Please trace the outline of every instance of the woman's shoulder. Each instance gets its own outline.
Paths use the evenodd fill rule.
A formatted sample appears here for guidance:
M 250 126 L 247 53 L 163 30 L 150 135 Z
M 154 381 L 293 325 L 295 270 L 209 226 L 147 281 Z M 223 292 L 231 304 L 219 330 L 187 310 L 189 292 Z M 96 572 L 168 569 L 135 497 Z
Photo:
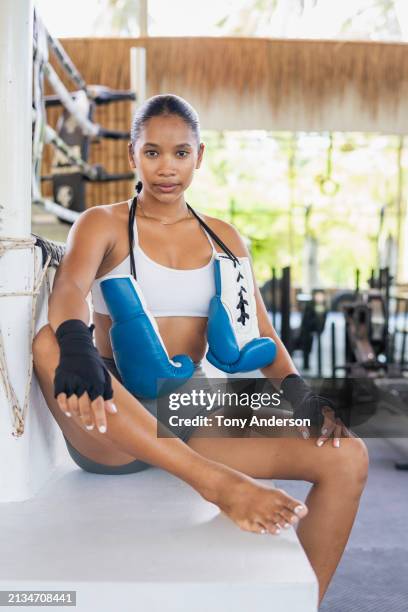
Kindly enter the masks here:
M 103 210 L 113 218 L 111 219 L 116 219 L 120 221 L 124 218 L 128 219 L 129 211 L 129 205 L 128 200 L 110 204 L 102 204 L 97 206 L 96 208 Z
M 205 222 L 217 235 L 233 252 L 236 256 L 241 257 L 248 256 L 248 251 L 243 237 L 234 225 L 221 219 L 208 215 L 202 214 L 200 215 Z
M 99 224 L 105 225 L 111 235 L 116 231 L 116 229 L 120 231 L 124 225 L 127 226 L 129 211 L 128 201 L 122 202 L 108 204 L 101 204 L 88 208 L 81 216 L 88 216 L 88 222 L 96 225 Z
M 127 203 L 122 202 L 117 204 L 103 205 L 97 205 L 89 208 L 82 212 L 71 228 L 69 235 L 69 243 L 81 241 L 88 243 L 92 240 L 105 244 L 106 252 L 110 252 L 120 236 L 123 222 L 126 222 L 126 211 Z
M 90 207 L 83 212 L 81 216 L 87 216 L 95 220 L 109 217 L 113 220 L 118 219 L 118 220 L 125 215 L 128 208 L 127 202 L 118 202 L 120 203 L 104 204 L 100 204 Z

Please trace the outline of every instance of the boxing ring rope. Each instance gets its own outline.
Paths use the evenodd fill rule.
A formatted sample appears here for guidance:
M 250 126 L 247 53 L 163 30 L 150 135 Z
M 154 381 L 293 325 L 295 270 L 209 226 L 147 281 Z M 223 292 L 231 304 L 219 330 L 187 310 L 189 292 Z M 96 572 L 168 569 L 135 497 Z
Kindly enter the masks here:
M 52 180 L 53 176 L 41 177 L 41 166 L 44 144 L 48 143 L 63 154 L 64 158 L 61 169 L 67 162 L 71 170 L 79 171 L 85 180 L 102 182 L 134 179 L 134 173 L 109 174 L 101 165 L 91 165 L 79 155 L 76 148 L 69 146 L 51 126 L 47 125 L 46 110 L 47 105 L 61 104 L 79 128 L 84 136 L 90 138 L 129 139 L 129 133 L 107 129 L 93 122 L 87 115 L 90 103 L 100 104 L 123 99 L 134 99 L 134 93 L 119 91 L 114 91 L 98 86 L 87 86 L 86 82 L 60 43 L 49 34 L 36 10 L 34 10 L 33 65 L 33 156 L 32 201 L 44 206 L 45 210 L 70 223 L 74 223 L 80 213 L 65 207 L 59 203 L 42 196 L 41 187 L 41 180 Z M 80 89 L 75 92 L 69 92 L 49 62 L 49 45 L 59 63 L 70 78 Z M 56 95 L 44 97 L 44 77 L 48 80 Z
M 19 438 L 24 432 L 25 422 L 28 407 L 30 390 L 33 370 L 33 358 L 31 349 L 34 337 L 35 325 L 35 319 L 37 299 L 39 294 L 52 258 L 50 253 L 40 274 L 36 279 L 37 261 L 37 254 L 35 249 L 36 239 L 32 238 L 24 238 L 20 239 L 11 237 L 0 237 L 0 258 L 8 251 L 14 249 L 30 249 L 32 253 L 34 265 L 34 282 L 33 291 L 1 292 L 0 297 L 28 296 L 32 296 L 31 311 L 31 320 L 29 330 L 29 338 L 30 356 L 23 405 L 20 406 L 16 393 L 10 381 L 5 352 L 4 343 L 2 332 L 0 326 L 0 378 L 6 393 L 6 398 L 11 411 L 11 420 L 13 428 L 12 435 Z
M 21 408 L 17 396 L 11 383 L 6 360 L 3 336 L 0 326 L 0 380 L 4 387 L 11 412 L 11 419 L 13 428 L 12 435 L 19 438 L 24 432 L 25 422 L 28 406 L 33 369 L 33 359 L 31 347 L 34 339 L 36 310 L 38 296 L 45 280 L 47 288 L 47 297 L 49 297 L 51 290 L 47 273 L 49 267 L 57 267 L 62 259 L 65 249 L 64 245 L 44 239 L 33 234 L 31 238 L 0 237 L 0 258 L 10 250 L 23 249 L 30 249 L 34 266 L 33 277 L 33 289 L 29 291 L 22 291 L 0 292 L 0 297 L 32 296 L 31 309 L 31 318 L 29 330 L 29 353 L 30 357 L 23 403 Z M 38 265 L 38 254 L 35 247 L 40 247 L 42 252 L 42 268 L 40 273 L 36 276 Z
M 45 66 L 49 59 L 48 46 L 49 36 L 43 23 L 39 16 L 37 11 L 34 10 L 33 31 L 33 90 L 32 131 L 33 135 L 32 146 L 32 202 L 42 204 L 47 211 L 51 212 L 69 222 L 73 224 L 78 217 L 79 213 L 65 209 L 54 202 L 42 196 L 41 189 L 41 168 L 44 144 L 46 140 L 47 136 L 51 138 L 51 133 L 46 121 L 46 114 L 44 90 L 44 78 Z
M 57 43 L 47 31 L 38 13 L 38 11 L 34 10 L 34 30 L 38 32 L 38 36 L 34 36 L 34 59 L 37 54 L 37 48 L 43 65 L 43 69 L 40 74 L 40 79 L 44 75 L 47 79 L 65 108 L 74 118 L 76 122 L 81 128 L 84 134 L 93 137 L 100 135 L 100 126 L 94 123 L 80 113 L 74 103 L 71 95 L 62 82 L 48 60 L 48 43 L 51 43 L 51 48 L 55 53 L 58 60 L 70 78 L 88 95 L 86 84 L 81 75 L 63 49 L 60 43 Z
M 89 92 L 85 81 L 82 76 L 61 44 L 58 40 L 54 38 L 46 31 L 48 43 L 51 47 L 53 51 L 56 58 L 65 71 L 71 78 L 74 83 L 79 87 L 77 88 L 84 90 L 89 97 Z
M 102 135 L 101 128 L 99 125 L 94 123 L 80 113 L 74 103 L 70 94 L 51 65 L 47 62 L 44 67 L 44 74 L 65 108 L 75 120 L 85 135 L 95 137 Z

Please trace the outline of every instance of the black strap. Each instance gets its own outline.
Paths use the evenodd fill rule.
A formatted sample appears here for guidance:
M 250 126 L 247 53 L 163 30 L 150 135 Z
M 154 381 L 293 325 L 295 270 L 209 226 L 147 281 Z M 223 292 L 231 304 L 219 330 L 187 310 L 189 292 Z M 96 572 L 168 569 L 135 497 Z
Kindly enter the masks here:
M 135 280 L 137 280 L 136 270 L 134 256 L 134 249 L 133 251 L 134 243 L 134 223 L 136 210 L 137 200 L 137 195 L 133 199 L 129 212 L 128 235 L 129 239 L 130 259 L 130 271 Z
M 213 239 L 222 249 L 228 256 L 228 257 L 234 261 L 235 265 L 239 263 L 238 259 L 229 248 L 225 244 L 215 233 L 200 217 L 187 202 L 187 207 L 193 214 L 197 219 L 201 225 Z
M 137 203 L 137 194 L 133 199 L 129 212 L 128 237 L 129 235 L 130 265 L 130 271 L 133 277 L 137 280 L 133 248 L 134 246 L 134 225 Z M 199 222 L 200 224 L 221 248 L 226 253 L 227 257 L 233 261 L 235 268 L 238 263 L 239 265 L 239 260 L 229 248 L 199 216 L 187 202 L 187 206 Z

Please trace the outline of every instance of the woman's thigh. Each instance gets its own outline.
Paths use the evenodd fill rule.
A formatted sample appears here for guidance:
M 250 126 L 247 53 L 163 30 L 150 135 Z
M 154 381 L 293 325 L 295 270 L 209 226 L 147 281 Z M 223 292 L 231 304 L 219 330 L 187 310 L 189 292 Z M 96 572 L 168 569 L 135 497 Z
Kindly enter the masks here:
M 340 448 L 333 447 L 330 438 L 321 448 L 315 445 L 319 433 L 316 428 L 312 428 L 310 439 L 304 439 L 294 427 L 268 428 L 251 427 L 241 431 L 229 428 L 217 428 L 209 437 L 208 428 L 198 428 L 192 435 L 187 443 L 191 448 L 206 458 L 219 462 L 256 478 L 270 478 L 304 480 L 314 483 L 319 481 L 324 473 L 330 470 L 352 475 L 353 471 L 361 473 L 367 460 L 367 450 L 363 441 L 355 436 L 340 439 Z M 270 416 L 274 414 L 282 416 L 282 412 L 277 413 L 269 409 L 264 411 L 257 411 L 259 417 Z M 223 410 L 219 410 L 216 414 L 223 414 Z
M 54 382 L 55 371 L 59 362 L 59 347 L 52 328 L 47 324 L 38 333 L 33 344 L 34 367 L 45 401 L 64 435 L 72 446 L 82 455 L 96 462 L 100 462 L 109 465 L 121 465 L 135 460 L 135 457 L 118 449 L 108 438 L 102 439 L 100 435 L 92 431 L 88 431 L 73 419 L 66 416 L 60 408 L 54 396 Z M 122 401 L 122 396 L 126 396 L 126 401 L 138 401 L 128 393 L 117 379 L 111 373 L 114 397 L 118 399 L 118 403 Z

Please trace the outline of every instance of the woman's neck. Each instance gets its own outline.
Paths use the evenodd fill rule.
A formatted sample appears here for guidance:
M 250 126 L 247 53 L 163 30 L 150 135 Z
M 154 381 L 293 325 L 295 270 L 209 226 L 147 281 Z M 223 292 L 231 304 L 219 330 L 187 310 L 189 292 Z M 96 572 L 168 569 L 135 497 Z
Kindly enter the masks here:
M 180 196 L 172 201 L 162 202 L 149 194 L 143 191 L 138 196 L 138 202 L 139 214 L 159 220 L 159 221 L 171 223 L 188 216 L 188 209 L 183 195 Z

